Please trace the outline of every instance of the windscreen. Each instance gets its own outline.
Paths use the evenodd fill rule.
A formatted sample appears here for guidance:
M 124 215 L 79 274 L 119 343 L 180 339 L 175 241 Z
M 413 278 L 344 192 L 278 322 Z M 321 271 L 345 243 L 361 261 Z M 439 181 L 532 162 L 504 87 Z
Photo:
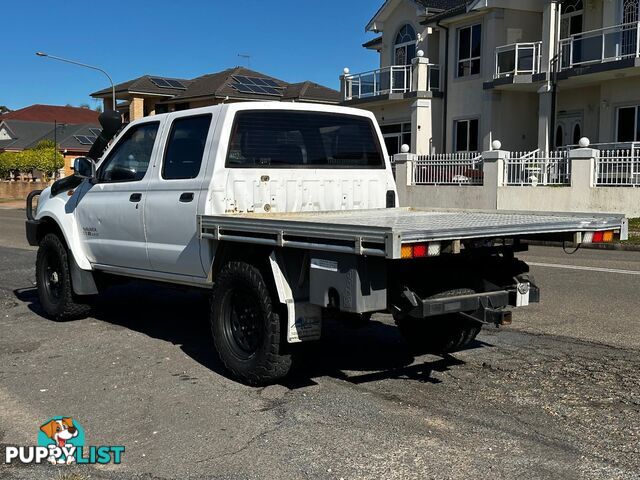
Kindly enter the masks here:
M 371 120 L 364 117 L 317 112 L 276 110 L 248 110 L 237 112 L 234 122 L 226 165 L 231 168 L 253 168 L 257 167 L 286 168 L 351 168 L 368 169 L 385 167 L 379 143 Z

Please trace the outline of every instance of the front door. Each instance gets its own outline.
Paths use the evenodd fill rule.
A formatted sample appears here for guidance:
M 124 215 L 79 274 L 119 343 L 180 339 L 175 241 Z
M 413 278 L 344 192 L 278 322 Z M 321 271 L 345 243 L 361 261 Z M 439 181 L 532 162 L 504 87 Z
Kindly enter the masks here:
M 558 115 L 556 124 L 555 143 L 555 147 L 572 146 L 578 145 L 580 139 L 583 135 L 583 112 L 564 112 L 559 114 Z
M 164 153 L 163 158 L 159 156 L 147 189 L 145 208 L 145 221 L 148 256 L 153 271 L 197 277 L 205 277 L 206 273 L 200 259 L 201 241 L 198 236 L 197 215 L 199 204 L 203 212 L 206 199 L 205 171 L 203 157 L 208 158 L 210 145 L 209 133 L 212 122 L 212 113 L 202 115 L 180 116 L 172 119 L 166 126 L 171 129 L 166 142 L 162 149 Z
M 150 161 L 155 154 L 159 126 L 159 122 L 147 122 L 130 127 L 124 133 L 99 166 L 97 180 L 92 184 L 85 181 L 76 208 L 76 215 L 79 233 L 83 237 L 87 255 L 91 263 L 138 269 L 149 269 L 149 262 L 147 257 L 143 216 Z

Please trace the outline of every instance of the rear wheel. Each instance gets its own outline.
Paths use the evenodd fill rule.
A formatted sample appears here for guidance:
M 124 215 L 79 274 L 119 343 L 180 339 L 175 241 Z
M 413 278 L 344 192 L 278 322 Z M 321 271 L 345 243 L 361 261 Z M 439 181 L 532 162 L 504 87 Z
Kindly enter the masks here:
M 466 347 L 474 340 L 481 329 L 481 325 L 460 314 L 451 314 L 431 318 L 419 319 L 408 317 L 396 318 L 396 322 L 401 332 L 414 351 L 422 353 L 434 353 L 438 354 L 455 352 Z M 476 293 L 469 289 L 454 289 L 428 297 L 432 299 L 471 294 Z
M 210 322 L 215 347 L 221 361 L 234 376 L 245 383 L 252 385 L 263 385 L 272 383 L 286 376 L 291 368 L 291 355 L 282 353 L 283 346 L 280 317 L 272 300 L 271 293 L 259 269 L 247 263 L 234 261 L 227 264 L 217 276 L 213 294 Z
M 36 263 L 36 280 L 39 299 L 42 306 L 47 315 L 56 320 L 66 320 L 85 317 L 90 313 L 90 306 L 80 301 L 73 293 L 69 263 L 69 256 L 66 246 L 56 234 L 48 233 L 41 241 L 38 249 Z

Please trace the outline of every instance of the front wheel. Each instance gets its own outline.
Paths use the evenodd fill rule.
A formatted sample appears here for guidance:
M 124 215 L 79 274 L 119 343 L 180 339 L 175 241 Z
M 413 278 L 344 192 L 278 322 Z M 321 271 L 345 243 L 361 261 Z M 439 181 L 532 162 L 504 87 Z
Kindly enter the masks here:
M 216 279 L 212 300 L 210 322 L 215 347 L 221 361 L 234 376 L 243 382 L 252 385 L 263 385 L 272 383 L 286 376 L 291 368 L 291 355 L 282 353 L 281 319 L 273 303 L 271 293 L 259 269 L 245 262 L 232 261 L 223 267 Z
M 79 302 L 73 293 L 69 263 L 69 254 L 65 245 L 56 234 L 49 233 L 40 241 L 36 262 L 36 277 L 37 289 L 40 302 L 46 314 L 56 320 L 68 320 L 87 316 L 90 310 L 89 305 Z

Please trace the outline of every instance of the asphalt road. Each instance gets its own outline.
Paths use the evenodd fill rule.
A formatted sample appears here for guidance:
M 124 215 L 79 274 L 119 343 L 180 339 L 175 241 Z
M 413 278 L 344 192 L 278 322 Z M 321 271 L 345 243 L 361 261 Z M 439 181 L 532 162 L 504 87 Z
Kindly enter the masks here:
M 64 478 L 61 473 L 79 473 L 79 478 L 316 479 L 534 479 L 640 479 L 640 299 L 640 253 L 585 250 L 569 257 L 559 249 L 539 247 L 524 255 L 543 291 L 543 303 L 515 311 L 512 328 L 486 328 L 471 349 L 443 358 L 428 355 L 413 358 L 387 315 L 379 315 L 366 327 L 356 330 L 329 323 L 323 340 L 302 359 L 293 380 L 263 389 L 246 387 L 228 379 L 213 358 L 206 322 L 207 303 L 198 295 L 135 283 L 113 288 L 100 302 L 93 317 L 61 324 L 43 318 L 33 286 L 35 251 L 24 248 L 22 212 L 0 209 L 0 445 L 34 445 L 39 425 L 53 415 L 70 415 L 85 428 L 87 445 L 125 445 L 122 465 L 55 467 L 48 465 L 9 467 L 0 464 L 0 478 Z

